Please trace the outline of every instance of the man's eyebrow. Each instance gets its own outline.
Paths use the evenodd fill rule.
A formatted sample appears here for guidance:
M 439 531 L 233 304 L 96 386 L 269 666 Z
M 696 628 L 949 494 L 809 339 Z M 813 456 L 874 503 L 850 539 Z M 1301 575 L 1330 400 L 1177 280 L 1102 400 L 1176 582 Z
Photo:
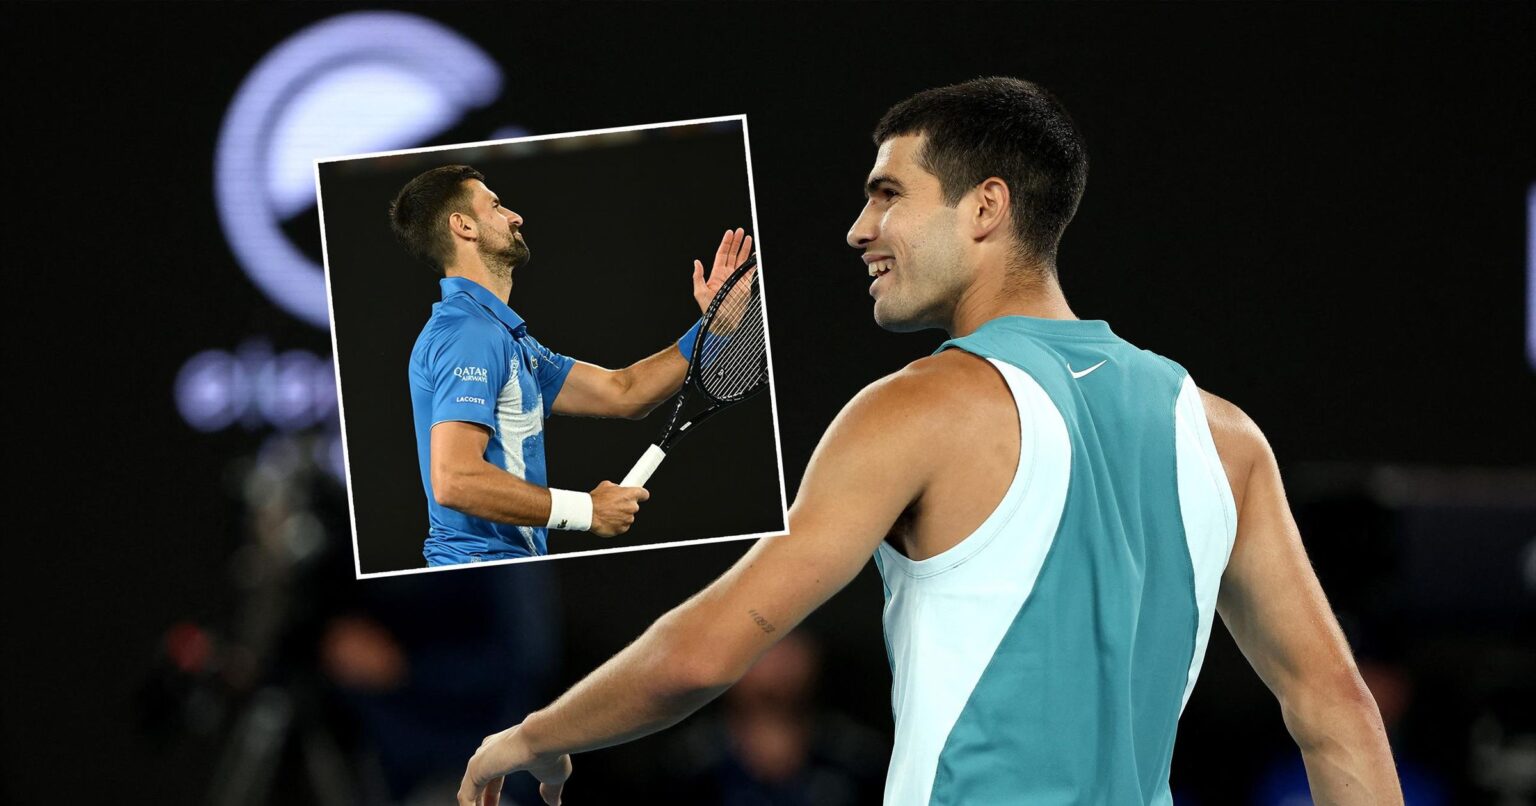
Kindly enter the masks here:
M 888 185 L 899 191 L 904 190 L 902 183 L 889 175 L 879 174 L 870 177 L 865 186 L 864 191 L 866 196 L 871 196 L 884 185 Z

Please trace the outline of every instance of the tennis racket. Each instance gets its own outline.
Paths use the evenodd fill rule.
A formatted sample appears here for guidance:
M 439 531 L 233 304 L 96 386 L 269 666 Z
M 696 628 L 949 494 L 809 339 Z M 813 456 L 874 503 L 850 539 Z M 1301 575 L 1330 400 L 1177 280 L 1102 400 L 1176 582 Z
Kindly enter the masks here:
M 649 447 L 620 484 L 626 487 L 643 486 L 676 443 L 693 428 L 724 408 L 750 397 L 767 386 L 766 327 L 754 253 L 728 277 L 707 308 L 694 344 L 687 374 L 668 423 L 660 438 Z M 697 410 L 685 417 L 684 412 L 692 402 Z

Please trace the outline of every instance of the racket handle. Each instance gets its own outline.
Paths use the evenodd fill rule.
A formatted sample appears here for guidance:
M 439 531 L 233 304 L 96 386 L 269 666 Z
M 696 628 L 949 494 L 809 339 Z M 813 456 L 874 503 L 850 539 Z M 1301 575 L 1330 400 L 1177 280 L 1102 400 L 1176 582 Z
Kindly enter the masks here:
M 659 446 L 651 445 L 620 483 L 624 487 L 639 487 L 645 484 L 667 454 Z

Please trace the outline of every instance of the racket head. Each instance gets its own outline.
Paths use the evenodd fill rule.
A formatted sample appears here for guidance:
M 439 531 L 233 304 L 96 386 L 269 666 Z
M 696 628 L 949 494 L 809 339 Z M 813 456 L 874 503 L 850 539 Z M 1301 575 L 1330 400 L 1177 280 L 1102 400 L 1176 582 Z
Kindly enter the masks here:
M 768 380 L 766 340 L 767 332 L 757 268 L 757 257 L 754 253 L 742 263 L 721 286 L 705 313 L 690 361 L 688 382 L 708 399 L 718 404 L 733 403 L 750 397 L 766 387 Z

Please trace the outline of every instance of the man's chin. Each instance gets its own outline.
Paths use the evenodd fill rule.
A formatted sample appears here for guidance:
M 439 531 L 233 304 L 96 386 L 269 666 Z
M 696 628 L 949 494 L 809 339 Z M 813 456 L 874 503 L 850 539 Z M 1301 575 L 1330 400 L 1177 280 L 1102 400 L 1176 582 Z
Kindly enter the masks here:
M 906 317 L 887 311 L 883 311 L 878 303 L 874 307 L 874 318 L 877 325 L 888 332 L 903 333 L 916 332 L 933 326 L 920 321 L 917 317 Z

